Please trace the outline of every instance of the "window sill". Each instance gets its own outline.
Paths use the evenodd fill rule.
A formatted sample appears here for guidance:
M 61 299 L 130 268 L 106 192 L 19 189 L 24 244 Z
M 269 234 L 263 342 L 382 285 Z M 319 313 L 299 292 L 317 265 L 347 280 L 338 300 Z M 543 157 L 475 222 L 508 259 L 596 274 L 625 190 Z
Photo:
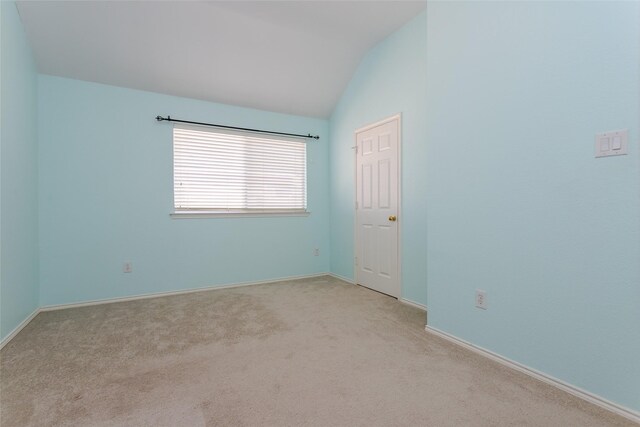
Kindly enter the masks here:
M 235 218 L 246 217 L 250 218 L 265 217 L 306 217 L 310 215 L 311 211 L 288 211 L 285 210 L 281 211 L 257 211 L 253 212 L 241 211 L 175 211 L 169 214 L 172 219 L 188 219 L 211 218 Z

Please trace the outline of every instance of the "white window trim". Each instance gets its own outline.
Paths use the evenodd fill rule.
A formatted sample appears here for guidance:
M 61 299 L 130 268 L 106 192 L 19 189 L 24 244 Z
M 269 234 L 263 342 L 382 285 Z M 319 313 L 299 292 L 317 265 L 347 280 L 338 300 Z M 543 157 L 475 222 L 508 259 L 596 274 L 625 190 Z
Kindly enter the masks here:
M 311 215 L 311 211 L 305 210 L 290 210 L 266 211 L 262 210 L 258 211 L 240 211 L 236 210 L 222 211 L 197 211 L 192 210 L 188 211 L 175 211 L 169 214 L 172 219 L 185 219 L 208 218 L 236 218 L 243 217 L 247 218 L 270 217 L 306 217 Z

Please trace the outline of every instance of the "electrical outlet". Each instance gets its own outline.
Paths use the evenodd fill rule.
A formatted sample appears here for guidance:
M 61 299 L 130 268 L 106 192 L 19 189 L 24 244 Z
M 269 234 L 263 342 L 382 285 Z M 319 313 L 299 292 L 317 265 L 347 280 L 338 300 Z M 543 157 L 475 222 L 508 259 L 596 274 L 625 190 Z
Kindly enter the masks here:
M 314 256 L 319 256 L 320 254 L 319 248 L 315 248 L 314 251 Z
M 486 291 L 478 289 L 476 290 L 475 299 L 475 306 L 478 308 L 486 310 L 487 308 Z
M 129 261 L 125 262 L 124 261 L 123 268 L 123 272 L 126 273 L 131 273 L 132 271 L 132 263 Z

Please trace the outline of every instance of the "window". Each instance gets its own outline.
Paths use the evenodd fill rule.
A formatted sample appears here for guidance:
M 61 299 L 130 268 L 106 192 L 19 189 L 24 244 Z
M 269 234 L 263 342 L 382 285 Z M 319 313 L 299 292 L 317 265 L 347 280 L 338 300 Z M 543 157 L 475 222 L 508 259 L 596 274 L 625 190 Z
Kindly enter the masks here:
M 194 214 L 199 215 L 216 214 L 306 214 L 306 142 L 301 139 L 232 131 L 211 130 L 201 127 L 175 126 L 173 131 L 174 151 L 174 206 L 176 214 Z

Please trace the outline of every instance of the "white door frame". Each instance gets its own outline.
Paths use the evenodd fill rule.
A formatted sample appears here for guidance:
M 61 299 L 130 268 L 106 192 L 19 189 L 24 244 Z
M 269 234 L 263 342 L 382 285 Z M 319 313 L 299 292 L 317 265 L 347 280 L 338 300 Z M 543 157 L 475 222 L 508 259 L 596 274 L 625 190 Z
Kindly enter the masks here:
M 357 200 L 357 181 L 358 177 L 357 162 L 357 134 L 384 124 L 394 121 L 398 122 L 397 130 L 398 134 L 397 155 L 398 153 L 397 168 L 398 179 L 397 198 L 397 215 L 398 219 L 397 226 L 397 262 L 397 276 L 399 292 L 397 298 L 400 302 L 403 298 L 402 265 L 401 259 L 402 247 L 401 241 L 403 236 L 401 231 L 403 219 L 402 212 L 402 190 L 402 171 L 401 167 L 402 163 L 402 113 L 396 114 L 354 130 L 354 140 L 355 144 L 354 155 L 354 194 L 355 198 L 354 207 L 354 254 L 353 263 L 355 284 L 359 284 L 358 273 L 358 267 L 356 264 L 356 255 L 358 252 L 358 242 L 357 211 L 356 206 Z

